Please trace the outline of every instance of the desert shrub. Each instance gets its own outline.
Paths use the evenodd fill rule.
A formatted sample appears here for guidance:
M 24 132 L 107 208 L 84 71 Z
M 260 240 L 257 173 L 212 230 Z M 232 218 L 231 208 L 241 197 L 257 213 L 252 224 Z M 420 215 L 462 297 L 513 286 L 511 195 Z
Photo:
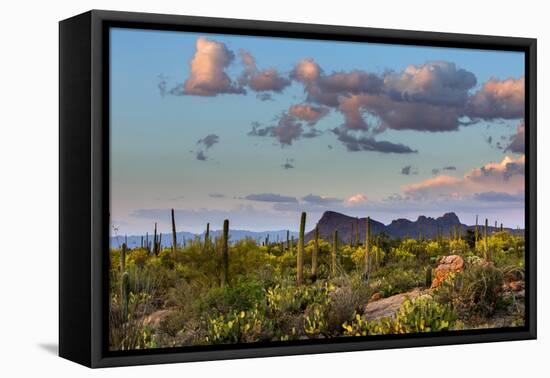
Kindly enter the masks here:
M 179 332 L 183 330 L 188 322 L 188 316 L 182 311 L 175 311 L 170 313 L 167 317 L 160 322 L 159 331 L 171 337 L 175 337 Z
M 152 348 L 157 347 L 153 339 L 153 334 L 151 329 L 143 325 L 143 320 L 150 307 L 151 295 L 142 292 L 137 294 L 130 292 L 128 303 L 128 313 L 126 318 L 120 298 L 117 294 L 112 296 L 109 311 L 109 344 L 113 350 L 126 350 Z
M 415 255 L 411 252 L 405 248 L 400 247 L 396 247 L 391 250 L 391 257 L 395 260 L 399 261 L 404 260 L 409 260 L 411 261 L 415 259 Z M 411 243 L 407 243 L 409 244 L 409 248 L 411 248 Z
M 318 282 L 314 285 L 297 287 L 290 285 L 285 285 L 281 286 L 277 285 L 267 290 L 266 297 L 269 310 L 273 315 L 277 316 L 278 314 L 287 313 L 294 314 L 303 313 L 310 304 L 317 303 L 325 303 L 328 299 L 328 293 L 333 288 L 329 285 Z
M 219 287 L 215 287 L 205 294 L 203 298 L 199 298 L 197 304 L 200 312 L 216 314 L 228 314 L 241 311 L 246 311 L 252 308 L 264 299 L 265 293 L 263 286 L 259 281 L 242 279 L 230 286 Z
M 133 264 L 140 268 L 143 268 L 147 260 L 148 256 L 148 255 L 147 251 L 143 249 L 138 249 L 140 250 L 135 250 L 130 253 L 129 254 L 126 259 L 128 264 Z
M 328 335 L 328 326 L 326 317 L 327 313 L 326 308 L 318 304 L 313 304 L 306 309 L 303 319 L 304 324 L 303 325 L 304 331 L 307 336 L 314 338 L 320 335 L 327 337 Z
M 441 304 L 435 301 L 432 296 L 426 294 L 413 299 L 405 299 L 395 316 L 369 321 L 368 321 L 358 313 L 353 317 L 352 321 L 343 323 L 342 327 L 346 336 L 361 336 L 381 334 L 393 334 L 416 333 L 445 331 L 453 328 L 457 319 L 456 313 L 453 311 L 452 306 L 445 304 Z
M 503 273 L 493 265 L 489 263 L 473 265 L 463 273 L 463 282 L 459 290 L 459 295 L 462 306 L 469 312 L 479 313 L 485 315 L 492 315 L 495 311 L 497 302 L 501 294 L 503 281 Z
M 460 314 L 466 318 L 476 315 L 487 316 L 493 315 L 496 309 L 502 292 L 503 278 L 503 273 L 491 263 L 480 260 L 479 261 L 472 259 L 473 263 L 468 266 L 463 272 L 450 275 L 448 279 L 442 283 L 435 293 L 437 300 L 442 303 L 452 303 Z
M 426 294 L 418 297 L 412 300 L 406 299 L 401 306 L 397 314 L 394 323 L 394 333 L 433 332 L 442 331 L 450 329 L 457 317 L 451 306 L 447 304 L 441 304 L 435 301 L 432 296 Z
M 443 247 L 443 245 L 436 241 L 428 241 L 425 247 L 428 257 L 435 257 L 443 255 L 445 253 Z
M 159 259 L 163 267 L 167 268 L 168 269 L 173 269 L 175 264 L 175 258 L 172 250 L 168 249 L 163 249 L 159 254 Z
M 458 239 L 460 240 L 450 240 L 449 243 L 449 249 L 451 254 L 458 254 L 460 255 L 468 251 L 469 247 L 466 241 L 462 239 Z
M 258 249 L 254 240 L 250 238 L 245 238 L 234 243 L 230 248 L 229 252 L 230 258 L 229 271 L 230 277 L 234 277 L 242 275 L 248 277 L 256 276 L 257 272 L 269 269 L 273 262 L 277 260 L 277 257 L 267 252 L 267 247 L 261 247 Z
M 329 336 L 334 336 L 341 332 L 341 324 L 352 319 L 352 318 L 356 312 L 362 313 L 365 306 L 370 296 L 371 291 L 365 289 L 366 285 L 363 285 L 355 290 L 352 286 L 346 286 L 338 288 L 330 293 L 328 303 L 325 307 L 326 331 Z
M 416 271 L 400 269 L 397 267 L 388 267 L 380 269 L 371 280 L 371 286 L 374 292 L 378 292 L 384 297 L 386 297 L 411 290 L 412 289 L 424 285 L 425 276 L 421 273 L 425 270 L 419 269 Z
M 273 337 L 273 332 L 274 326 L 272 321 L 265 317 L 264 311 L 261 311 L 257 306 L 249 310 L 233 312 L 228 314 L 208 317 L 206 321 L 207 327 L 207 334 L 204 339 L 205 343 L 216 344 L 235 343 L 267 341 Z

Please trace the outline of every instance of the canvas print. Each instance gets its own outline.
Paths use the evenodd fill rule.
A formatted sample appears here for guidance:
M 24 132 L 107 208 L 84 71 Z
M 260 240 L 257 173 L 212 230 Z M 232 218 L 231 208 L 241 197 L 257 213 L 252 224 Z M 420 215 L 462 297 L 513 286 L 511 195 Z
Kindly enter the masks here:
M 341 340 L 367 340 L 372 336 L 451 332 L 522 327 L 525 323 L 525 55 L 519 52 L 169 31 L 111 28 L 109 37 L 110 213 L 109 273 L 109 351 L 221 345 L 273 345 Z

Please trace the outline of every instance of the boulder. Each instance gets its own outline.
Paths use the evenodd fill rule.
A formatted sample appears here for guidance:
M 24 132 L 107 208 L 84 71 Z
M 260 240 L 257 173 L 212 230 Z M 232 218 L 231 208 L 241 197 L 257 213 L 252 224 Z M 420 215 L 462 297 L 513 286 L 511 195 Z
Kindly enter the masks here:
M 174 311 L 175 310 L 169 309 L 165 309 L 163 310 L 159 310 L 154 312 L 143 318 L 143 326 L 148 326 L 152 328 L 158 328 L 161 322 L 168 318 Z
M 386 317 L 393 317 L 399 309 L 406 298 L 413 299 L 420 295 L 422 291 L 418 288 L 416 288 L 411 291 L 404 293 L 398 294 L 385 298 L 380 299 L 375 301 L 371 301 L 366 305 L 364 314 L 366 319 L 369 321 Z
M 450 273 L 456 273 L 461 272 L 464 267 L 464 261 L 462 257 L 457 255 L 449 255 L 441 258 L 439 264 L 435 270 L 435 276 L 433 280 L 431 286 L 431 290 L 437 287 L 448 277 Z

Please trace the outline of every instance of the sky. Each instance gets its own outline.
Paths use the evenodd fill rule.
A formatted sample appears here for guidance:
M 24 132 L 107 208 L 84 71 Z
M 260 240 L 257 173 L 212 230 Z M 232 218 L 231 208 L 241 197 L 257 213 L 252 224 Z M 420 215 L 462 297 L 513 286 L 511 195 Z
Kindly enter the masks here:
M 474 224 L 476 215 L 512 227 L 524 227 L 524 150 L 524 53 L 515 52 L 361 43 L 113 28 L 110 32 L 111 221 L 113 233 L 130 235 L 151 232 L 156 221 L 161 231 L 170 231 L 170 209 L 175 209 L 177 230 L 201 233 L 209 221 L 213 229 L 219 229 L 227 217 L 232 228 L 256 231 L 287 229 L 298 230 L 300 211 L 307 211 L 310 230 L 326 209 L 360 217 L 369 216 L 386 224 L 399 217 L 414 220 L 420 215 L 436 217 L 454 211 L 463 223 Z

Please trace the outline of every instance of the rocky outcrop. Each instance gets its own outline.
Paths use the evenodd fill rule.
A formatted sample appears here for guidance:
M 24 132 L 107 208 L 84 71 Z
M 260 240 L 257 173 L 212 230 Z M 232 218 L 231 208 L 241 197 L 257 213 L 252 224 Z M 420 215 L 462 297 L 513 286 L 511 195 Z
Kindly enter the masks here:
M 451 273 L 457 273 L 462 271 L 464 267 L 464 261 L 462 257 L 457 255 L 449 255 L 441 258 L 439 264 L 435 270 L 435 275 L 431 285 L 431 289 L 437 288 L 449 275 Z
M 417 288 L 413 290 L 408 292 L 395 295 L 386 298 L 380 299 L 373 301 L 371 300 L 366 306 L 364 315 L 366 319 L 370 321 L 373 320 L 388 317 L 393 317 L 399 309 L 402 304 L 406 298 L 413 299 L 420 295 L 422 293 L 420 289 Z

